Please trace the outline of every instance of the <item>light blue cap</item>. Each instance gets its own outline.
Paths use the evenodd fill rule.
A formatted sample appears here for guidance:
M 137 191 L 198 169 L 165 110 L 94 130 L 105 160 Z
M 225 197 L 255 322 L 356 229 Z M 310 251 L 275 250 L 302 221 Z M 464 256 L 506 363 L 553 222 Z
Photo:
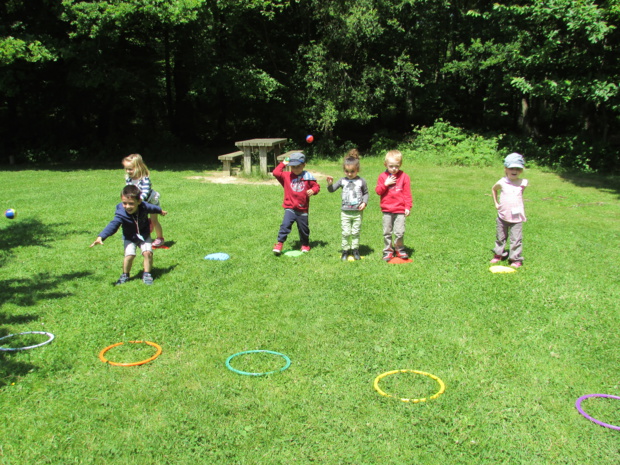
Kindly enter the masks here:
M 521 154 L 517 153 L 512 153 L 507 156 L 506 157 L 504 161 L 504 166 L 507 168 L 517 168 L 524 169 L 525 162 L 523 157 Z

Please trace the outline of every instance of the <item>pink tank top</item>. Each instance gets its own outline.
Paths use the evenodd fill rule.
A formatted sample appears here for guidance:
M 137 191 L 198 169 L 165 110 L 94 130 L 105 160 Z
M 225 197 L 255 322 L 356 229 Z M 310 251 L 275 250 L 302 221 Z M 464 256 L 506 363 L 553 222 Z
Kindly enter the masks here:
M 500 186 L 498 215 L 500 219 L 510 223 L 518 223 L 526 221 L 523 198 L 523 191 L 528 184 L 527 179 L 521 179 L 521 185 L 516 185 L 510 182 L 506 176 L 497 182 Z

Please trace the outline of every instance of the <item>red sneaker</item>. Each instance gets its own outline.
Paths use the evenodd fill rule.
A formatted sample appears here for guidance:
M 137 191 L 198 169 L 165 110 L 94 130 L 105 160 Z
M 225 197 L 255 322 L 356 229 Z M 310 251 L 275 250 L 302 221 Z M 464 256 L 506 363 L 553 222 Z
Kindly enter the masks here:
M 388 252 L 384 252 L 383 257 L 382 259 L 387 262 L 388 261 L 395 257 L 394 256 L 392 251 L 386 251 Z
M 511 262 L 510 266 L 515 268 L 519 268 L 522 267 L 522 262 L 518 262 L 516 261 L 512 263 Z
M 302 245 L 301 249 L 301 253 L 302 252 L 306 253 L 310 251 L 311 249 L 309 245 Z
M 502 256 L 498 255 L 494 255 L 494 256 L 490 261 L 491 264 L 494 264 L 500 262 L 502 260 Z
M 282 251 L 283 245 L 283 243 L 282 242 L 278 242 L 273 246 L 273 250 L 272 250 L 275 255 L 280 255 Z
M 403 249 L 399 250 L 396 250 L 394 255 L 397 257 L 402 259 L 405 260 L 409 258 L 408 254 Z

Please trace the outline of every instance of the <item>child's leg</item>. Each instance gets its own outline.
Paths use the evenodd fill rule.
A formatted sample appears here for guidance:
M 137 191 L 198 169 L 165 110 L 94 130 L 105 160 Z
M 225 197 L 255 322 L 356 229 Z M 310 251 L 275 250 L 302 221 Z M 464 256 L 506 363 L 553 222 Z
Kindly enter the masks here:
M 123 273 L 129 275 L 132 267 L 132 265 L 136 255 L 136 244 L 130 241 L 125 240 L 124 242 L 125 254 L 123 264 Z
M 345 211 L 341 211 L 341 222 L 342 234 L 341 247 L 343 251 L 349 250 L 349 239 L 351 235 L 351 230 L 352 232 L 351 225 L 352 227 L 350 213 Z
M 383 231 L 384 243 L 384 247 L 383 251 L 384 253 L 392 251 L 392 242 L 393 220 L 394 214 L 384 212 L 382 220 Z
M 515 223 L 511 225 L 509 231 L 510 245 L 509 262 L 523 262 L 522 251 L 522 231 L 523 223 Z
M 296 213 L 296 219 L 300 240 L 302 246 L 309 246 L 309 239 L 310 231 L 308 217 L 308 213 Z
M 127 255 L 124 257 L 123 266 L 123 273 L 129 275 L 131 270 L 135 255 Z
M 150 273 L 152 268 L 153 260 L 153 254 L 151 251 L 147 251 L 142 253 L 144 260 L 144 272 L 146 273 Z
M 294 211 L 289 209 L 285 209 L 284 214 L 283 221 L 282 221 L 278 235 L 278 242 L 284 243 L 288 236 L 291 231 L 293 223 L 296 221 L 296 215 Z
M 496 237 L 495 246 L 493 250 L 495 255 L 505 257 L 505 252 L 506 240 L 508 235 L 509 223 L 506 222 L 497 217 L 496 222 Z
M 401 251 L 404 247 L 405 222 L 406 218 L 404 214 L 396 214 L 394 221 L 394 247 L 396 251 Z
M 163 232 L 162 227 L 158 219 L 159 215 L 157 214 L 150 214 L 150 219 L 154 230 L 155 230 L 156 234 L 156 238 L 163 238 Z
M 362 214 L 361 210 L 356 212 L 352 212 L 351 235 L 351 249 L 355 250 L 359 248 L 359 242 L 361 230 L 362 218 Z

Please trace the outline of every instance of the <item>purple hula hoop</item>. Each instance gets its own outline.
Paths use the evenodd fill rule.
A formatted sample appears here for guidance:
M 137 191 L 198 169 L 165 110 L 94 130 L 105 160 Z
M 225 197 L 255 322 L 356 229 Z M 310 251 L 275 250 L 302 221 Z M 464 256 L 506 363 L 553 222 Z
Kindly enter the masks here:
M 609 428 L 620 431 L 620 426 L 610 425 L 612 424 L 605 423 L 596 419 L 589 415 L 582 409 L 581 404 L 583 400 L 588 398 L 595 397 L 609 398 L 616 399 L 620 400 L 619 396 L 610 395 L 606 394 L 590 394 L 579 397 L 577 400 L 575 406 L 579 413 L 589 420 L 599 425 L 604 427 Z

